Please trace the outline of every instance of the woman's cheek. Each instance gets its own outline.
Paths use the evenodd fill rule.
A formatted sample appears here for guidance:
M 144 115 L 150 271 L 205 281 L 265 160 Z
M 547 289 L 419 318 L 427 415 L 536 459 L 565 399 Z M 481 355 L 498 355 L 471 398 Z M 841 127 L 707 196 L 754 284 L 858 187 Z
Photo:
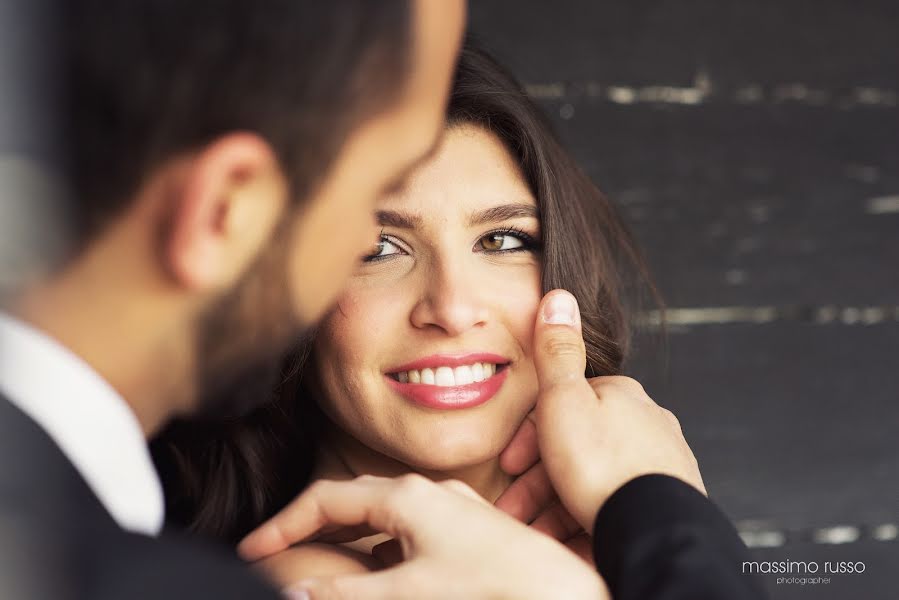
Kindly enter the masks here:
M 369 332 L 384 330 L 385 324 L 385 317 L 383 313 L 384 299 L 363 289 L 364 290 L 348 290 L 337 303 L 333 313 L 328 333 L 340 343 L 345 344 L 345 340 L 357 338 Z
M 404 332 L 398 294 L 361 288 L 349 290 L 342 296 L 321 330 L 321 335 L 328 350 L 329 358 L 339 365 L 341 373 L 350 378 L 382 369 L 386 361 L 395 360 L 389 343 L 402 339 Z
M 539 304 L 542 298 L 542 289 L 538 272 L 531 277 L 506 280 L 504 288 L 507 292 L 504 296 L 503 302 L 505 318 L 511 333 L 515 338 L 529 357 Z

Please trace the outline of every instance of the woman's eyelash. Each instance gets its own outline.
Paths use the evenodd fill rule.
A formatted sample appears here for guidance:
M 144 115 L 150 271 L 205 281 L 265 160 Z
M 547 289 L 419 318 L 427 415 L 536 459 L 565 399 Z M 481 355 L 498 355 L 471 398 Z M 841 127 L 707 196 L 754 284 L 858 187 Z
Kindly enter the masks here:
M 488 232 L 481 237 L 481 240 L 489 237 L 498 235 L 502 236 L 507 235 L 517 238 L 522 242 L 522 246 L 508 249 L 492 250 L 485 249 L 482 251 L 493 254 L 500 254 L 527 251 L 538 251 L 542 249 L 542 243 L 540 239 L 533 235 L 523 230 L 513 226 L 509 226 Z
M 502 254 L 520 252 L 532 252 L 542 250 L 542 243 L 538 238 L 531 234 L 514 226 L 510 226 L 490 231 L 479 238 L 479 241 L 492 236 L 510 236 L 519 239 L 523 244 L 519 247 L 506 249 L 492 250 L 484 249 L 483 252 L 491 254 Z M 397 255 L 397 253 L 383 255 L 371 254 L 363 257 L 363 262 L 368 263 L 373 263 L 388 259 Z M 391 236 L 382 233 L 379 238 L 379 243 L 389 243 L 401 249 L 399 245 Z
M 369 263 L 378 262 L 396 256 L 396 252 L 392 254 L 383 255 L 371 254 L 366 256 L 362 259 L 364 263 Z M 379 237 L 378 244 L 385 243 L 389 243 L 402 250 L 401 246 L 389 235 L 381 233 Z

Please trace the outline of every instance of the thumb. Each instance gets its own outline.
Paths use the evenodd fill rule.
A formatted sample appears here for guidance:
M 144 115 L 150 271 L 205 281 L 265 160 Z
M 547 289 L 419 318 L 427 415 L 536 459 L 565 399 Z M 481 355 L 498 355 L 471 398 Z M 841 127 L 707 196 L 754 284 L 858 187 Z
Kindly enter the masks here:
M 598 398 L 585 377 L 586 355 L 579 312 L 575 298 L 565 290 L 554 290 L 546 295 L 541 303 L 535 330 L 534 351 L 539 387 L 536 414 L 539 449 L 548 476 L 563 505 L 585 530 L 592 531 L 592 523 L 599 506 L 585 489 L 585 478 L 579 458 L 587 443 L 597 436 L 595 412 Z
M 541 395 L 558 386 L 566 386 L 573 382 L 583 381 L 585 376 L 586 362 L 586 351 L 582 335 L 580 313 L 575 297 L 565 290 L 557 289 L 546 294 L 540 304 L 534 335 L 534 358 Z
M 372 573 L 341 576 L 305 579 L 282 590 L 282 596 L 288 600 L 410 600 L 419 597 L 411 586 L 415 574 L 407 571 L 416 568 L 410 564 L 405 564 L 398 567 Z

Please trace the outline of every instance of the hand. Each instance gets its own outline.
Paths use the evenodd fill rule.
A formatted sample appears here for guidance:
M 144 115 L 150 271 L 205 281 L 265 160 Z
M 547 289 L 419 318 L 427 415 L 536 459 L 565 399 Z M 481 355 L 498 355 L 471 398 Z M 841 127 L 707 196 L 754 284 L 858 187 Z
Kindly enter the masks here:
M 314 600 L 350 599 L 361 600 L 444 598 L 506 598 L 513 599 L 577 598 L 608 599 L 607 589 L 595 571 L 551 538 L 536 533 L 483 501 L 466 485 L 456 481 L 435 483 L 415 474 L 394 479 L 363 476 L 351 481 L 318 481 L 287 507 L 244 539 L 237 549 L 246 560 L 259 560 L 324 530 L 333 531 L 338 527 L 373 529 L 393 536 L 400 542 L 405 560 L 400 565 L 370 574 L 309 580 L 299 583 Z
M 677 477 L 706 494 L 695 457 L 684 439 L 679 422 L 671 412 L 657 405 L 638 382 L 627 377 L 613 376 L 585 379 L 586 355 L 582 334 L 580 317 L 575 298 L 565 290 L 554 290 L 546 295 L 541 303 L 535 329 L 535 361 L 540 389 L 533 417 L 535 432 L 519 431 L 502 457 L 505 465 L 520 468 L 535 461 L 538 453 L 532 441 L 536 439 L 543 466 L 562 503 L 586 531 L 591 532 L 597 511 L 618 488 L 640 475 L 658 473 Z M 539 499 L 545 491 L 533 495 Z
M 508 474 L 518 476 L 496 501 L 495 506 L 504 512 L 559 541 L 589 564 L 594 565 L 591 538 L 560 501 L 540 460 L 534 415 L 532 411 L 524 421 L 510 443 L 500 456 L 500 466 Z

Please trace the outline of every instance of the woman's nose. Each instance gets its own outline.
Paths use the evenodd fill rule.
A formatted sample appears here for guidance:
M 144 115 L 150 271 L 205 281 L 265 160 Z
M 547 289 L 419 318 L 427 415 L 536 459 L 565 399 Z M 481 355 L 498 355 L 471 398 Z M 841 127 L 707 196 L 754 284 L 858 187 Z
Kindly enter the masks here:
M 484 282 L 478 281 L 473 270 L 462 263 L 442 263 L 429 266 L 428 274 L 423 279 L 422 297 L 412 310 L 411 321 L 414 326 L 421 329 L 438 328 L 452 336 L 460 335 L 468 330 L 486 324 L 488 316 L 488 308 L 482 300 L 484 293 Z

